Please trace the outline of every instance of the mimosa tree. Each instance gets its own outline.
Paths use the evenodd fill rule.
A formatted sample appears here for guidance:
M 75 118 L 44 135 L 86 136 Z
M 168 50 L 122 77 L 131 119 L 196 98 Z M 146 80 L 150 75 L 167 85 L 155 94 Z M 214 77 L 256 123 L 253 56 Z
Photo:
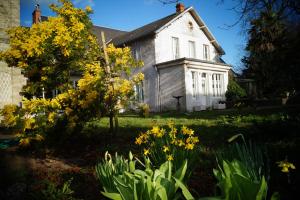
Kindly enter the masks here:
M 97 117 L 110 116 L 114 117 L 121 107 L 125 105 L 134 93 L 132 87 L 143 79 L 143 75 L 139 73 L 135 75 L 131 75 L 131 69 L 142 65 L 142 63 L 134 60 L 131 54 L 130 48 L 117 48 L 112 45 L 105 49 L 105 54 L 98 44 L 96 36 L 91 31 L 92 23 L 88 15 L 93 12 L 89 6 L 84 10 L 74 7 L 70 0 L 60 0 L 61 5 L 51 5 L 50 8 L 58 15 L 55 17 L 49 17 L 48 20 L 35 24 L 31 28 L 17 27 L 8 31 L 10 38 L 10 48 L 0 54 L 2 60 L 6 61 L 10 67 L 16 66 L 21 68 L 28 81 L 23 90 L 26 98 L 23 102 L 23 108 L 19 111 L 18 116 L 15 120 L 19 122 L 18 127 L 18 131 L 22 137 L 28 138 L 29 134 L 31 139 L 46 133 L 47 130 L 56 126 L 58 122 L 65 122 L 68 131 L 72 131 L 76 127 L 81 127 L 84 123 L 92 118 Z M 70 81 L 71 75 L 75 73 L 80 73 L 81 77 L 76 88 L 72 88 Z M 58 89 L 61 93 L 53 98 L 51 95 L 53 89 Z M 32 98 L 33 96 L 40 97 L 43 89 L 46 93 L 46 99 L 36 98 Z

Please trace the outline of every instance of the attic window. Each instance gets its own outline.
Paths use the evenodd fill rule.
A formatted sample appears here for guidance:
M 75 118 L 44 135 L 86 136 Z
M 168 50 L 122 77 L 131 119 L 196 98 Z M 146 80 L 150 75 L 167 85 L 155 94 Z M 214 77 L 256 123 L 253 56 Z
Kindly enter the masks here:
M 193 28 L 193 24 L 190 20 L 188 23 L 188 28 L 191 30 L 193 30 L 194 26 Z

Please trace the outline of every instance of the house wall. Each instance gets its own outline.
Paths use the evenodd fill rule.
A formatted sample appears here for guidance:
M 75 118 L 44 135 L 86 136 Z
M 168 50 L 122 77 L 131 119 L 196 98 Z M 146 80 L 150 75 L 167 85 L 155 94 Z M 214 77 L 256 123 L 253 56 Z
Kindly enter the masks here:
M 170 67 L 162 68 L 159 69 L 160 85 L 160 90 L 159 101 L 161 106 L 160 109 L 161 111 L 172 110 L 176 110 L 177 100 L 172 96 L 183 96 L 180 100 L 180 107 L 182 111 L 186 111 L 185 94 L 185 84 L 184 71 L 184 67 L 181 65 L 177 65 L 179 66 L 174 66 Z
M 136 50 L 138 50 L 140 54 L 140 59 L 144 62 L 144 66 L 141 68 L 137 69 L 132 73 L 143 72 L 145 77 L 143 83 L 144 99 L 144 103 L 146 103 L 150 106 L 150 110 L 153 111 L 158 111 L 158 85 L 157 83 L 158 79 L 158 75 L 155 66 L 155 55 L 154 40 L 151 36 L 150 38 L 146 38 L 142 40 L 140 40 L 130 45 L 133 53 Z
M 210 61 L 219 61 L 219 56 L 216 52 L 215 48 L 210 42 L 204 33 L 189 12 L 188 12 L 176 20 L 167 27 L 160 31 L 156 36 L 155 42 L 155 46 L 156 52 L 155 51 L 156 63 L 158 63 L 173 60 L 172 43 L 172 37 L 176 37 L 179 38 L 179 57 L 181 58 L 185 57 L 189 57 L 189 50 L 188 41 L 195 41 L 196 57 L 198 59 L 204 60 L 203 49 L 203 44 L 209 45 L 210 53 Z M 193 26 L 192 31 L 189 27 L 189 22 L 192 22 Z
M 26 80 L 22 74 L 20 69 L 16 68 L 9 68 L 5 62 L 0 62 L 0 110 L 6 104 L 18 104 L 22 98 L 20 94 L 19 94 L 23 86 L 26 82 Z M 5 31 L 10 28 L 15 27 L 20 25 L 20 0 L 7 0 L 5 1 L 0 1 L 0 51 L 6 50 L 9 46 L 8 40 L 8 36 Z

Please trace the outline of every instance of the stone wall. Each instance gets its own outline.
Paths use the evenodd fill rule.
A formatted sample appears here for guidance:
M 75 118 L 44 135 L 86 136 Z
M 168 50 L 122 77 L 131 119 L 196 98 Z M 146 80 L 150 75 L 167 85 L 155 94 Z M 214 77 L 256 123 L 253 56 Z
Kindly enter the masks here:
M 18 104 L 22 98 L 20 94 L 19 94 L 24 84 L 26 84 L 26 80 L 22 74 L 20 69 L 12 67 L 12 68 L 8 67 L 5 62 L 0 62 L 0 109 L 6 104 Z M 8 37 L 6 33 L 6 30 L 13 27 L 20 26 L 20 0 L 7 0 L 3 1 L 0 1 L 0 51 L 6 50 L 9 46 L 8 41 Z

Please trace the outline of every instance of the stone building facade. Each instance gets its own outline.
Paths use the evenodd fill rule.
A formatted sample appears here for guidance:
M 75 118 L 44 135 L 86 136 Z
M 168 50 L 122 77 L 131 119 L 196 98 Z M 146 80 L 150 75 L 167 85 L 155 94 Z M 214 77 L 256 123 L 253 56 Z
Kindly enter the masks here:
M 0 109 L 7 104 L 19 104 L 22 98 L 20 94 L 21 89 L 26 82 L 26 80 L 22 74 L 20 68 L 8 67 L 6 63 L 0 61 Z M 0 1 L 0 50 L 2 51 L 8 48 L 9 44 L 8 37 L 6 33 L 6 30 L 13 27 L 20 26 L 20 0 L 7 0 L 3 1 Z

